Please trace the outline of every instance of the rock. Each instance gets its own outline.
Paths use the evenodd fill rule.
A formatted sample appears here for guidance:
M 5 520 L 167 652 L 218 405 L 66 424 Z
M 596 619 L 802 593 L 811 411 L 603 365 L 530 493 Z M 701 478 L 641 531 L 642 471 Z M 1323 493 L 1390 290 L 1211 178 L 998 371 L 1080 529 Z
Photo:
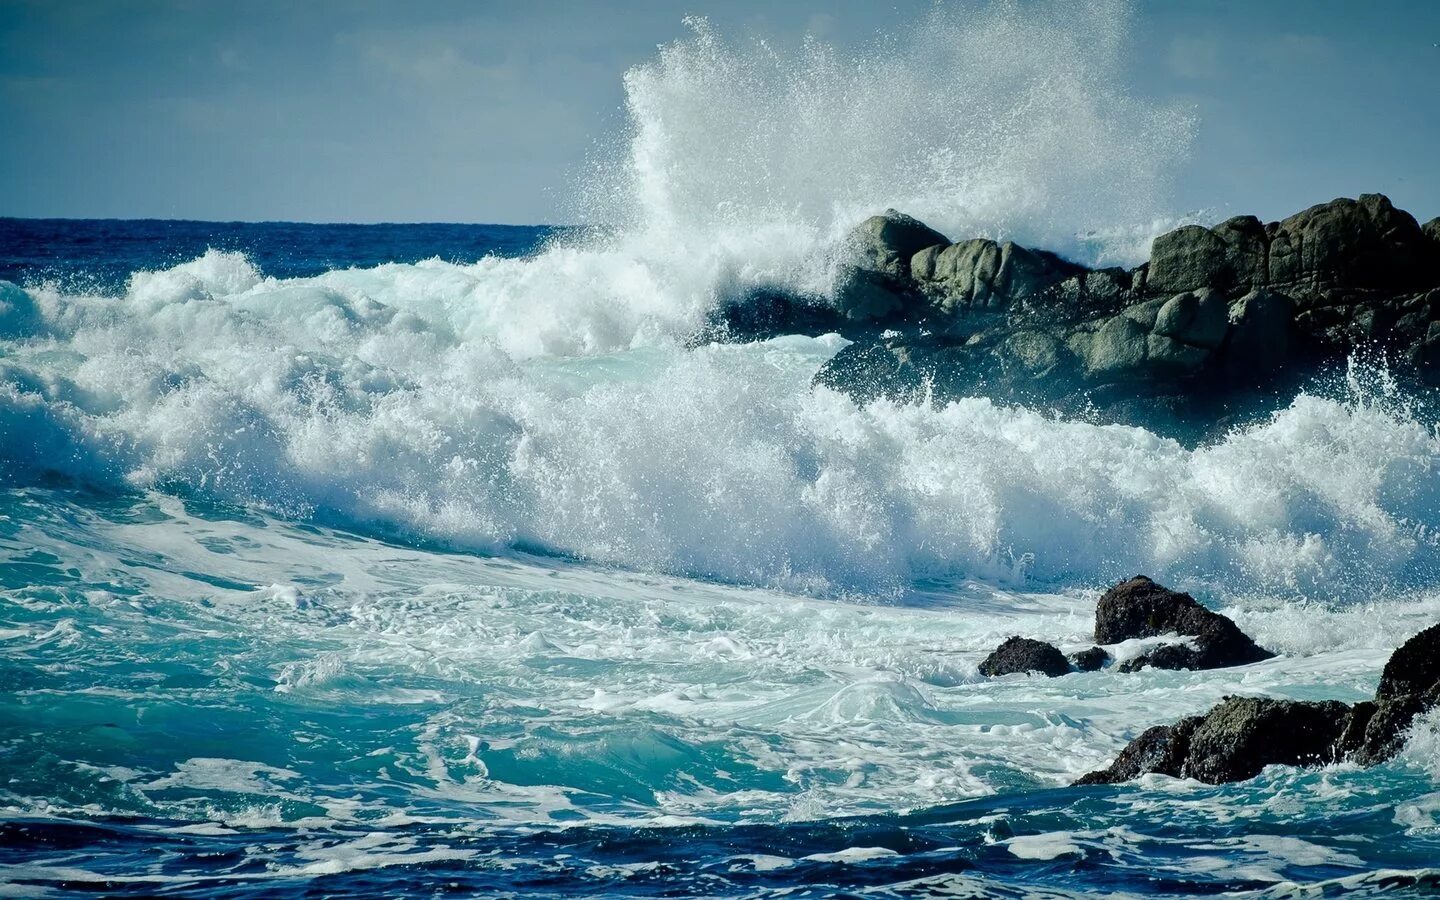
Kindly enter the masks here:
M 1153 334 L 1167 337 L 1182 343 L 1208 349 L 1219 347 L 1226 335 L 1228 327 L 1228 309 L 1224 298 L 1215 290 L 1208 288 L 1178 294 L 1159 308 L 1152 330 Z
M 1229 697 L 1201 717 L 1190 717 L 1170 726 L 1153 726 L 1131 742 L 1108 768 L 1083 776 L 1076 784 L 1110 784 L 1128 780 L 1150 772 L 1219 783 L 1255 777 L 1266 765 L 1318 765 L 1345 760 L 1368 766 L 1382 762 L 1397 754 L 1415 717 L 1440 703 L 1440 627 L 1439 623 L 1412 637 L 1393 653 L 1383 671 L 1375 699 L 1348 706 L 1337 701 L 1307 702 L 1271 699 Z
M 1008 674 L 1038 672 L 1053 678 L 1070 672 L 1069 663 L 1057 648 L 1046 642 L 1015 636 L 1006 640 L 979 665 L 979 672 L 989 678 Z
M 1421 226 L 1422 233 L 1434 243 L 1440 244 L 1440 217 L 1436 217 Z
M 1410 638 L 1395 651 L 1383 670 L 1372 711 L 1364 723 L 1363 736 L 1357 738 L 1353 758 L 1363 764 L 1374 764 L 1385 760 L 1397 753 L 1403 744 L 1404 733 L 1416 716 L 1440 702 L 1440 623 Z
M 1105 769 L 1086 774 L 1076 781 L 1076 785 L 1114 784 L 1132 780 L 1144 774 L 1162 774 L 1179 777 L 1183 768 L 1189 747 L 1190 736 L 1200 721 L 1200 717 L 1190 717 L 1170 726 L 1160 725 L 1149 728 L 1127 745 L 1113 763 Z
M 1306 298 L 1328 289 L 1347 288 L 1402 290 L 1432 286 L 1424 282 L 1435 273 L 1431 264 L 1434 250 L 1413 217 L 1393 206 L 1387 197 L 1377 194 L 1363 194 L 1357 199 L 1341 198 L 1309 208 L 1268 228 L 1270 241 L 1266 284 Z
M 1254 216 L 1238 216 L 1210 229 L 1195 225 L 1185 226 L 1158 237 L 1153 242 L 1146 287 L 1148 293 L 1170 293 L 1190 291 L 1206 287 L 1223 292 L 1242 291 L 1266 284 L 1267 241 L 1265 227 Z
M 854 320 L 883 319 L 901 312 L 914 292 L 911 281 L 910 260 L 919 251 L 929 246 L 949 244 L 947 238 L 915 219 L 892 209 L 864 221 L 848 236 L 842 246 L 842 260 L 834 298 L 835 307 L 847 318 Z
M 1440 683 L 1440 623 L 1422 631 L 1408 640 L 1392 654 L 1383 670 L 1375 699 L 1381 703 L 1395 700 L 1407 695 L 1425 693 Z
M 1229 619 L 1204 607 L 1187 594 L 1171 591 L 1142 575 L 1111 587 L 1097 604 L 1095 636 L 1097 643 L 1112 644 L 1133 639 L 1157 637 L 1172 633 L 1193 638 L 1190 645 L 1169 645 L 1125 664 L 1122 671 L 1133 671 L 1146 665 L 1162 668 L 1206 669 L 1248 664 L 1271 658 L 1275 655 L 1259 647 Z
M 1339 743 L 1349 720 L 1351 708 L 1337 701 L 1310 702 L 1257 698 L 1229 697 L 1203 716 L 1184 719 L 1175 725 L 1152 727 L 1125 748 L 1110 768 L 1085 775 L 1077 784 L 1118 783 L 1150 772 L 1190 778 L 1214 784 L 1255 778 L 1267 765 L 1318 765 L 1336 761 Z
M 1096 646 L 1070 655 L 1068 659 L 1075 670 L 1083 672 L 1097 671 L 1103 667 L 1105 663 L 1111 660 L 1110 654 L 1101 647 Z
M 999 243 L 986 239 L 971 239 L 940 248 L 930 247 L 918 253 L 912 261 L 911 268 L 919 288 L 928 298 L 933 309 L 944 315 L 952 315 L 962 309 L 1003 309 L 1022 299 L 1037 296 L 1083 271 L 1083 267 L 1072 264 L 1049 252 L 1028 249 L 1010 242 Z
M 1227 315 L 1229 325 L 1225 347 L 1221 355 L 1226 373 L 1231 381 L 1252 382 L 1283 367 L 1289 357 L 1294 303 L 1289 297 L 1261 288 L 1251 291 L 1229 305 Z

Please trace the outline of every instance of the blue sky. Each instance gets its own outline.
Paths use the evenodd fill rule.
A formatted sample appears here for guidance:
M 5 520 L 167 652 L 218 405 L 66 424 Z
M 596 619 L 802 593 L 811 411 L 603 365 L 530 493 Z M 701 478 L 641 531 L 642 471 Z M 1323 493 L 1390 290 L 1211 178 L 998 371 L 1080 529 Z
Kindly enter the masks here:
M 479 2 L 348 0 L 206 2 L 202 0 L 0 0 L 0 215 L 336 221 L 479 221 L 529 223 L 562 220 L 588 154 L 623 126 L 622 73 L 653 56 L 658 45 L 684 36 L 683 17 L 704 14 L 724 33 L 795 47 L 807 32 L 843 47 L 857 47 L 922 16 L 933 0 L 775 4 L 770 0 Z M 1280 216 L 1328 198 L 1378 189 L 1424 220 L 1440 213 L 1440 2 L 1210 2 L 1133 4 L 1125 75 L 1134 94 L 1192 108 L 1199 122 L 1192 157 L 1175 179 L 1175 209 Z

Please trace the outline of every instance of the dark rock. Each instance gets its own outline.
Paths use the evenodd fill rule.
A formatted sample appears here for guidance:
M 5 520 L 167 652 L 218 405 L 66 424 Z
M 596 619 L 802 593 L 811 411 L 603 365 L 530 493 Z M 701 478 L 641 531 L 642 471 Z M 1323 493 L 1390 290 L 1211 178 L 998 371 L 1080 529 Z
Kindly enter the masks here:
M 1309 702 L 1256 698 L 1229 697 L 1203 716 L 1185 718 L 1175 725 L 1149 728 L 1127 746 L 1109 767 L 1082 777 L 1076 784 L 1111 784 L 1151 773 L 1190 778 L 1214 784 L 1255 778 L 1267 765 L 1320 765 L 1337 760 L 1337 748 L 1349 718 L 1351 708 L 1337 701 Z
M 1195 225 L 1185 226 L 1158 237 L 1153 242 L 1146 287 L 1147 292 L 1154 294 L 1184 292 L 1206 287 L 1227 293 L 1234 291 L 1240 292 L 1266 284 L 1267 237 L 1264 226 L 1254 216 L 1238 216 L 1210 229 Z
M 1289 297 L 1262 288 L 1251 291 L 1228 305 L 1227 315 L 1229 326 L 1225 344 L 1220 355 L 1227 378 L 1233 382 L 1253 382 L 1283 367 L 1289 359 L 1294 303 Z
M 1189 750 L 1190 735 L 1201 721 L 1200 717 L 1189 717 L 1171 726 L 1159 725 L 1148 729 L 1128 744 L 1113 763 L 1105 769 L 1086 774 L 1076 781 L 1076 785 L 1113 784 L 1128 781 L 1145 774 L 1155 773 L 1179 777 Z
M 1147 665 L 1163 668 L 1205 669 L 1248 664 L 1271 658 L 1275 655 L 1259 647 L 1229 619 L 1204 607 L 1187 594 L 1171 591 L 1142 575 L 1111 587 L 1097 604 L 1095 638 L 1098 643 L 1111 644 L 1127 640 L 1156 637 L 1172 633 L 1191 637 L 1190 645 L 1170 645 L 1158 649 L 1137 660 L 1128 661 L 1121 669 L 1128 672 Z
M 1314 206 L 1269 228 L 1270 240 L 1267 283 L 1295 296 L 1313 295 L 1326 289 L 1347 288 L 1398 290 L 1427 287 L 1426 280 L 1434 274 L 1430 262 L 1433 252 L 1425 235 L 1411 215 L 1395 208 L 1383 194 L 1363 194 L 1357 199 L 1342 198 Z
M 1069 663 L 1056 647 L 1041 641 L 1015 636 L 1006 640 L 979 665 L 981 675 L 992 677 L 1015 673 L 1038 672 L 1053 678 L 1070 672 Z
M 1421 226 L 1422 233 L 1434 243 L 1440 246 L 1440 217 L 1436 217 Z
M 1078 671 L 1087 672 L 1100 670 L 1111 658 L 1110 654 L 1102 648 L 1097 646 L 1070 655 L 1069 660 L 1072 666 Z
M 1376 696 L 1377 702 L 1383 703 L 1408 695 L 1425 693 L 1440 683 L 1440 623 L 1420 632 L 1405 642 L 1392 655 L 1383 670 Z
M 721 304 L 709 313 L 705 325 L 689 338 L 686 345 L 692 347 L 715 342 L 752 342 L 795 333 L 816 334 L 848 331 L 850 324 L 840 312 L 828 305 L 775 292 L 756 291 L 737 300 Z
M 1077 784 L 1106 784 L 1129 780 L 1146 773 L 1159 773 L 1217 783 L 1247 779 L 1255 776 L 1267 765 L 1318 765 L 1344 760 L 1372 766 L 1397 754 L 1415 717 L 1440 703 L 1440 627 L 1439 623 L 1411 638 L 1398 649 L 1385 666 L 1375 700 L 1348 706 L 1337 701 L 1307 702 L 1271 699 L 1230 697 L 1201 717 L 1186 718 L 1172 726 L 1154 726 L 1132 741 L 1108 768 L 1083 776 Z
M 843 257 L 835 294 L 835 306 L 847 319 L 858 320 L 885 319 L 903 311 L 915 293 L 911 279 L 910 260 L 919 251 L 929 246 L 949 244 L 947 238 L 915 219 L 892 209 L 864 221 L 848 236 L 842 248 Z
M 1318 765 L 1336 761 L 1335 748 L 1350 714 L 1350 707 L 1337 701 L 1307 702 L 1271 699 L 1230 697 L 1206 714 L 1191 734 L 1182 775 L 1210 783 L 1220 783 L 1254 778 L 1268 765 Z
M 1353 754 L 1355 760 L 1363 764 L 1374 764 L 1390 758 L 1403 746 L 1404 734 L 1415 717 L 1440 702 L 1440 623 L 1410 638 L 1395 651 L 1383 670 L 1372 713 L 1364 723 L 1363 737 L 1358 738 Z

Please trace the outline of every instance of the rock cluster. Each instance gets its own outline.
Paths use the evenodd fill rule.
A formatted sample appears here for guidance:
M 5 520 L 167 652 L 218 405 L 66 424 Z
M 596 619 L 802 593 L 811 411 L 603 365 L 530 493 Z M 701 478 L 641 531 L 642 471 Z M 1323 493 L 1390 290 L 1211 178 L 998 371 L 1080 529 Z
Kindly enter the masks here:
M 1201 605 L 1188 594 L 1172 591 L 1141 575 L 1112 586 L 1097 603 L 1094 638 L 1100 644 L 1117 644 L 1132 640 L 1174 637 L 1119 665 L 1119 672 L 1134 672 L 1146 667 L 1166 669 L 1208 669 L 1244 665 L 1272 658 L 1274 654 L 1258 646 L 1228 618 Z M 1017 673 L 1040 673 L 1054 678 L 1075 671 L 1097 671 L 1113 659 L 1106 650 L 1098 645 L 1065 657 L 1056 647 L 1042 641 L 1015 636 L 1006 640 L 980 664 L 979 673 L 991 677 Z
M 1392 656 L 1384 670 L 1375 700 L 1348 705 L 1335 701 L 1295 701 L 1265 698 L 1229 697 L 1202 716 L 1189 717 L 1171 725 L 1153 726 L 1131 742 L 1108 768 L 1083 776 L 1077 784 L 1106 784 L 1126 781 L 1150 772 L 1220 784 L 1255 777 L 1268 765 L 1318 765 L 1347 760 L 1369 766 L 1391 758 L 1403 744 L 1404 734 L 1416 716 L 1440 702 L 1440 624 L 1411 637 Z
M 748 339 L 780 333 L 838 330 L 854 341 L 817 373 L 816 382 L 867 400 L 880 396 L 906 400 L 923 392 L 941 400 L 975 393 L 1171 430 L 1177 437 L 1226 425 L 1233 412 L 1300 382 L 1359 347 L 1381 348 L 1401 372 L 1427 386 L 1440 386 L 1440 218 L 1422 226 L 1380 194 L 1366 194 L 1357 199 L 1340 198 L 1266 225 L 1251 215 L 1232 218 L 1211 228 L 1188 225 L 1155 238 L 1150 261 L 1134 269 L 1086 269 L 1045 251 L 984 239 L 952 241 L 922 223 L 892 210 L 864 221 L 845 243 L 838 286 L 828 302 L 764 298 L 759 316 L 742 310 L 755 298 L 724 308 L 704 336 Z

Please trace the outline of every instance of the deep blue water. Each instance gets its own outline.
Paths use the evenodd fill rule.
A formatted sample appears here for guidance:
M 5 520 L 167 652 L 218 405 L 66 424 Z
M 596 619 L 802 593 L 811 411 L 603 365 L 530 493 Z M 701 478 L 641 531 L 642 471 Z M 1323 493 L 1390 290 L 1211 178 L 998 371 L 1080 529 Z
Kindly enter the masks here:
M 0 220 L 0 280 L 0 328 L 0 894 L 126 896 L 1036 896 L 1260 893 L 1273 896 L 1440 892 L 1440 730 L 1423 721 L 1399 760 L 1374 769 L 1271 770 L 1249 783 L 1216 787 L 1161 778 L 1104 789 L 1068 786 L 1148 726 L 1202 711 L 1229 693 L 1354 700 L 1370 695 L 1391 649 L 1440 617 L 1436 539 L 1440 431 L 1401 403 L 1302 396 L 1273 419 L 1193 451 L 1136 429 L 1104 428 L 972 399 L 949 407 L 854 404 L 810 387 L 812 374 L 841 345 L 833 336 L 686 349 L 694 312 L 712 297 L 686 279 L 697 270 L 606 246 L 547 249 L 548 228 Z M 1068 651 L 1088 646 L 1098 590 L 1141 569 L 1227 610 L 1279 658 L 1239 670 L 981 679 L 975 665 L 1010 633 L 1047 638 Z
M 278 278 L 311 277 L 333 269 L 374 266 L 389 262 L 411 263 L 432 257 L 451 262 L 472 262 L 488 254 L 515 256 L 529 253 L 547 239 L 566 230 L 552 227 L 467 224 L 320 224 L 283 222 L 211 222 L 180 220 L 117 220 L 21 219 L 0 217 L 0 278 L 20 284 L 54 281 L 72 291 L 86 290 L 110 294 L 121 291 L 132 271 L 168 268 L 200 256 L 209 248 L 245 253 L 265 274 Z

